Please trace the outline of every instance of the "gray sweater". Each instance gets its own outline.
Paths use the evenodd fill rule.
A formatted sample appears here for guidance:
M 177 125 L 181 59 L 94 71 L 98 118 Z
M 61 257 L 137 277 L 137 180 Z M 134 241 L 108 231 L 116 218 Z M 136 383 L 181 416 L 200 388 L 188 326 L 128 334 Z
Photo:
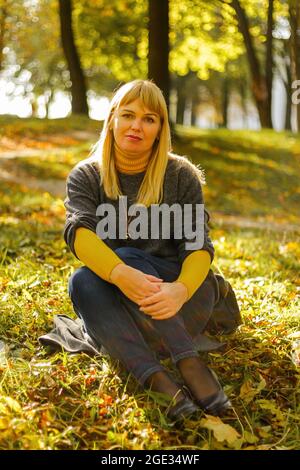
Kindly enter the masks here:
M 102 217 L 96 215 L 97 207 L 103 203 L 109 203 L 114 206 L 118 217 L 119 201 L 108 198 L 104 192 L 103 186 L 100 182 L 100 174 L 97 160 L 92 156 L 78 163 L 71 171 L 67 178 L 65 206 L 66 210 L 66 221 L 64 229 L 64 239 L 75 256 L 74 244 L 76 228 L 84 227 L 96 233 L 96 227 Z M 204 204 L 202 190 L 194 165 L 186 159 L 172 154 L 169 158 L 165 174 L 163 190 L 163 202 L 170 206 L 175 203 L 184 204 Z M 129 246 L 139 248 L 152 255 L 164 258 L 168 260 L 181 263 L 193 250 L 186 250 L 185 243 L 194 241 L 185 238 L 177 239 L 171 236 L 170 239 L 163 239 L 160 231 L 158 239 L 105 239 L 104 241 L 114 252 L 118 247 Z M 122 193 L 128 197 L 128 207 L 134 202 L 145 173 L 143 172 L 131 175 L 118 172 Z M 208 251 L 213 261 L 214 248 L 209 236 L 209 229 L 207 223 L 209 219 L 209 214 L 205 209 L 205 219 L 204 242 L 202 249 Z M 148 227 L 151 227 L 150 209 L 148 211 Z M 171 235 L 174 230 L 174 222 L 171 216 Z M 193 224 L 193 229 L 197 228 Z

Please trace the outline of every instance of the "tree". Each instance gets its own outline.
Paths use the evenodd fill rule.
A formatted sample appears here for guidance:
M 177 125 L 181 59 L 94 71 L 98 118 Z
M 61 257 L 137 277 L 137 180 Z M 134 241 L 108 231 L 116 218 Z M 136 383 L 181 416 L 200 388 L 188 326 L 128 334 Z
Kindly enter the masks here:
M 74 31 L 82 65 L 89 80 L 89 88 L 100 94 L 106 94 L 122 82 L 147 77 L 147 3 L 143 0 L 112 0 L 108 1 L 74 0 L 73 7 L 73 17 Z
M 6 29 L 7 9 L 7 0 L 1 0 L 0 5 L 0 73 L 3 67 L 3 53 L 5 45 L 5 33 Z
M 148 78 L 152 79 L 163 92 L 168 106 L 169 103 L 169 90 L 170 86 L 169 67 L 169 0 L 149 0 L 149 27 L 148 70 Z
M 69 73 L 65 65 L 59 42 L 57 1 L 41 0 L 37 2 L 25 2 L 21 0 L 0 0 L 0 13 L 3 7 L 5 12 L 4 30 L 1 26 L 1 32 L 4 32 L 3 47 L 2 75 L 10 84 L 10 96 L 24 96 L 30 102 L 33 116 L 38 107 L 37 102 L 45 102 L 46 112 L 56 92 L 65 90 L 69 84 Z
M 300 47 L 300 5 L 298 0 L 289 0 L 289 18 L 291 33 L 291 72 L 293 81 L 300 80 L 300 59 L 299 55 Z M 300 133 L 300 105 L 297 103 L 297 129 Z
M 170 58 L 170 69 L 175 78 L 173 82 L 177 97 L 177 110 L 176 123 L 182 123 L 185 109 L 187 105 L 191 108 L 191 122 L 195 122 L 196 114 L 204 104 L 209 102 L 212 107 L 216 106 L 215 116 L 219 123 L 219 107 L 218 90 L 209 89 L 211 80 L 214 86 L 224 86 L 221 82 L 221 74 L 224 74 L 228 63 L 236 59 L 244 53 L 242 38 L 238 30 L 236 18 L 231 7 L 216 0 L 210 2 L 189 0 L 185 0 L 181 2 L 170 1 L 170 41 L 171 45 Z M 219 79 L 212 78 L 215 72 Z
M 59 0 L 59 10 L 61 33 L 61 37 L 62 45 L 70 73 L 72 102 L 72 113 L 88 115 L 88 109 L 85 78 L 81 65 L 74 38 L 72 23 L 72 0 Z
M 170 3 L 170 42 L 171 46 L 170 57 L 170 71 L 181 76 L 188 74 L 189 71 L 195 72 L 201 80 L 208 80 L 211 71 L 225 72 L 226 63 L 230 60 L 235 59 L 240 55 L 244 53 L 241 37 L 238 31 L 234 14 L 229 6 L 215 1 L 209 2 L 189 0 L 185 0 L 181 2 L 174 1 Z
M 275 50 L 275 58 L 276 70 L 284 86 L 286 94 L 285 124 L 284 125 L 285 130 L 291 130 L 292 101 L 292 86 L 291 63 L 291 38 L 282 37 L 278 38 Z
M 272 102 L 273 65 L 273 35 L 272 35 L 274 20 L 273 21 L 274 0 L 268 0 L 268 8 L 266 34 L 265 59 L 264 67 L 261 66 L 257 53 L 254 46 L 254 39 L 250 30 L 249 19 L 245 10 L 239 0 L 231 0 L 230 4 L 234 10 L 238 19 L 239 29 L 243 37 L 252 78 L 252 90 L 260 118 L 261 126 L 267 128 L 272 128 L 271 106 Z
M 5 43 L 10 52 L 5 55 L 5 64 L 20 68 L 15 77 L 24 75 L 30 84 L 23 92 L 34 102 L 42 96 L 46 107 L 58 90 L 72 90 L 73 104 L 85 87 L 78 85 L 74 93 L 77 71 L 71 76 L 72 66 L 64 60 L 63 50 L 59 47 L 60 35 L 58 7 L 69 3 L 69 27 L 82 76 L 88 79 L 88 94 L 107 95 L 122 82 L 138 78 L 151 77 L 162 89 L 168 101 L 170 74 L 177 92 L 178 104 L 178 121 L 182 120 L 186 102 L 192 107 L 192 119 L 194 123 L 199 100 L 204 103 L 206 87 L 213 104 L 217 106 L 217 122 L 221 124 L 220 109 L 221 87 L 227 90 L 227 84 L 223 79 L 228 64 L 245 54 L 242 36 L 239 32 L 237 18 L 229 0 L 223 3 L 219 0 L 208 2 L 201 0 L 164 1 L 153 0 L 149 3 L 141 0 L 75 0 L 68 2 L 53 0 L 0 0 L 0 6 L 6 2 L 13 3 L 8 12 L 11 17 L 6 23 L 15 36 L 8 42 L 10 34 L 6 34 Z M 251 11 L 251 0 L 242 0 L 252 27 L 258 25 L 261 33 L 266 23 L 263 14 Z M 261 38 L 265 36 L 260 33 L 259 37 L 254 35 L 254 39 L 257 55 L 262 53 Z M 223 123 L 226 122 L 227 100 L 223 104 Z M 235 88 L 235 77 L 231 77 L 230 89 Z M 212 90 L 216 85 L 220 90 Z M 61 26 L 67 26 L 65 20 Z M 83 94 L 86 103 L 85 90 Z

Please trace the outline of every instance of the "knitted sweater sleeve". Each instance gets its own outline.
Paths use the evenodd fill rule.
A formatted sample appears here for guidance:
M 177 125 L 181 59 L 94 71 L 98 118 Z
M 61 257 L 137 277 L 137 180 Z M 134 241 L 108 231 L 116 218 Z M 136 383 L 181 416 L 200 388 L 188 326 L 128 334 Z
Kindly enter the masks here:
M 97 192 L 97 185 L 93 184 L 93 179 L 92 174 L 87 167 L 77 166 L 71 170 L 68 176 L 66 184 L 66 196 L 64 203 L 66 210 L 66 220 L 64 230 L 64 240 L 69 247 L 73 254 L 77 257 L 74 247 L 76 229 L 83 226 L 96 234 L 96 229 L 99 218 L 96 216 L 97 206 L 100 202 Z
M 125 264 L 104 241 L 100 239 L 96 233 L 97 224 L 99 220 L 96 215 L 97 205 L 99 201 L 98 188 L 98 183 L 94 178 L 93 172 L 91 168 L 87 166 L 83 167 L 77 166 L 70 173 L 67 179 L 67 184 L 66 188 L 67 196 L 64 202 L 66 209 L 66 221 L 64 231 L 64 239 L 74 255 L 100 277 L 109 282 L 111 270 L 118 264 Z
M 80 226 L 76 231 L 74 246 L 79 259 L 96 274 L 107 282 L 111 282 L 110 277 L 112 270 L 119 264 L 125 264 L 112 249 L 107 246 L 96 234 L 90 230 Z
M 196 250 L 185 258 L 182 265 L 180 274 L 176 282 L 180 282 L 184 284 L 187 289 L 188 295 L 187 300 L 189 300 L 200 286 L 206 278 L 210 268 L 211 260 L 210 256 L 208 252 L 204 250 Z
M 191 163 L 184 164 L 180 170 L 178 180 L 178 202 L 182 208 L 182 212 L 183 214 L 188 204 L 192 214 L 191 223 L 187 228 L 183 222 L 182 237 L 179 239 L 173 239 L 178 251 L 178 258 L 181 264 L 189 254 L 196 250 L 204 250 L 208 252 L 212 262 L 214 257 L 214 247 L 209 235 L 209 231 L 208 222 L 210 217 L 204 205 L 204 199 L 201 185 L 196 171 Z M 201 224 L 197 215 L 196 207 L 198 204 L 202 204 L 204 208 L 204 219 Z M 195 243 L 195 248 L 191 248 L 186 244 Z M 186 232 L 195 233 L 195 235 L 191 238 Z M 202 246 L 199 246 L 198 240 L 203 240 Z

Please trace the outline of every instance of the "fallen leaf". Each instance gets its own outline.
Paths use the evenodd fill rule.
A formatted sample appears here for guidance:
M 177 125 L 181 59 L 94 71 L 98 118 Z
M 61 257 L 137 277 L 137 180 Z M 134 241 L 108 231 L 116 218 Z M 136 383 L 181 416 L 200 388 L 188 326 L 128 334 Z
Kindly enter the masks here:
M 244 431 L 244 432 L 243 436 L 245 441 L 250 444 L 253 444 L 259 440 L 258 437 L 248 431 Z
M 258 400 L 258 403 L 261 409 L 267 410 L 271 412 L 271 413 L 275 418 L 277 422 L 277 425 L 283 426 L 283 428 L 286 424 L 286 421 L 284 415 L 281 410 L 277 407 L 274 401 L 268 400 Z
M 2 396 L 1 399 L 2 403 L 6 405 L 6 407 L 10 409 L 10 410 L 18 413 L 22 411 L 22 409 L 20 405 L 17 401 L 12 398 L 8 396 Z
M 261 381 L 253 387 L 253 383 L 250 379 L 244 382 L 240 390 L 240 399 L 241 397 L 246 404 L 250 403 L 256 395 L 257 395 L 266 387 L 266 383 L 265 379 L 261 376 Z
M 238 432 L 234 428 L 229 425 L 225 424 L 219 417 L 209 416 L 207 418 L 203 418 L 200 422 L 201 426 L 210 430 L 213 431 L 215 437 L 218 442 L 222 442 L 227 441 L 228 444 L 233 444 L 240 436 Z

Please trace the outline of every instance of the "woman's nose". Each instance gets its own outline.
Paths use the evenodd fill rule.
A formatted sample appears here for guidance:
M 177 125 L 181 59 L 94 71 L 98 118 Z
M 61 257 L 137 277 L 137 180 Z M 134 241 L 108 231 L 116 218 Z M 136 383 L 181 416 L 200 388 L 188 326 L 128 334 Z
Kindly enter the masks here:
M 139 130 L 141 129 L 141 120 L 137 118 L 132 122 L 132 129 Z

